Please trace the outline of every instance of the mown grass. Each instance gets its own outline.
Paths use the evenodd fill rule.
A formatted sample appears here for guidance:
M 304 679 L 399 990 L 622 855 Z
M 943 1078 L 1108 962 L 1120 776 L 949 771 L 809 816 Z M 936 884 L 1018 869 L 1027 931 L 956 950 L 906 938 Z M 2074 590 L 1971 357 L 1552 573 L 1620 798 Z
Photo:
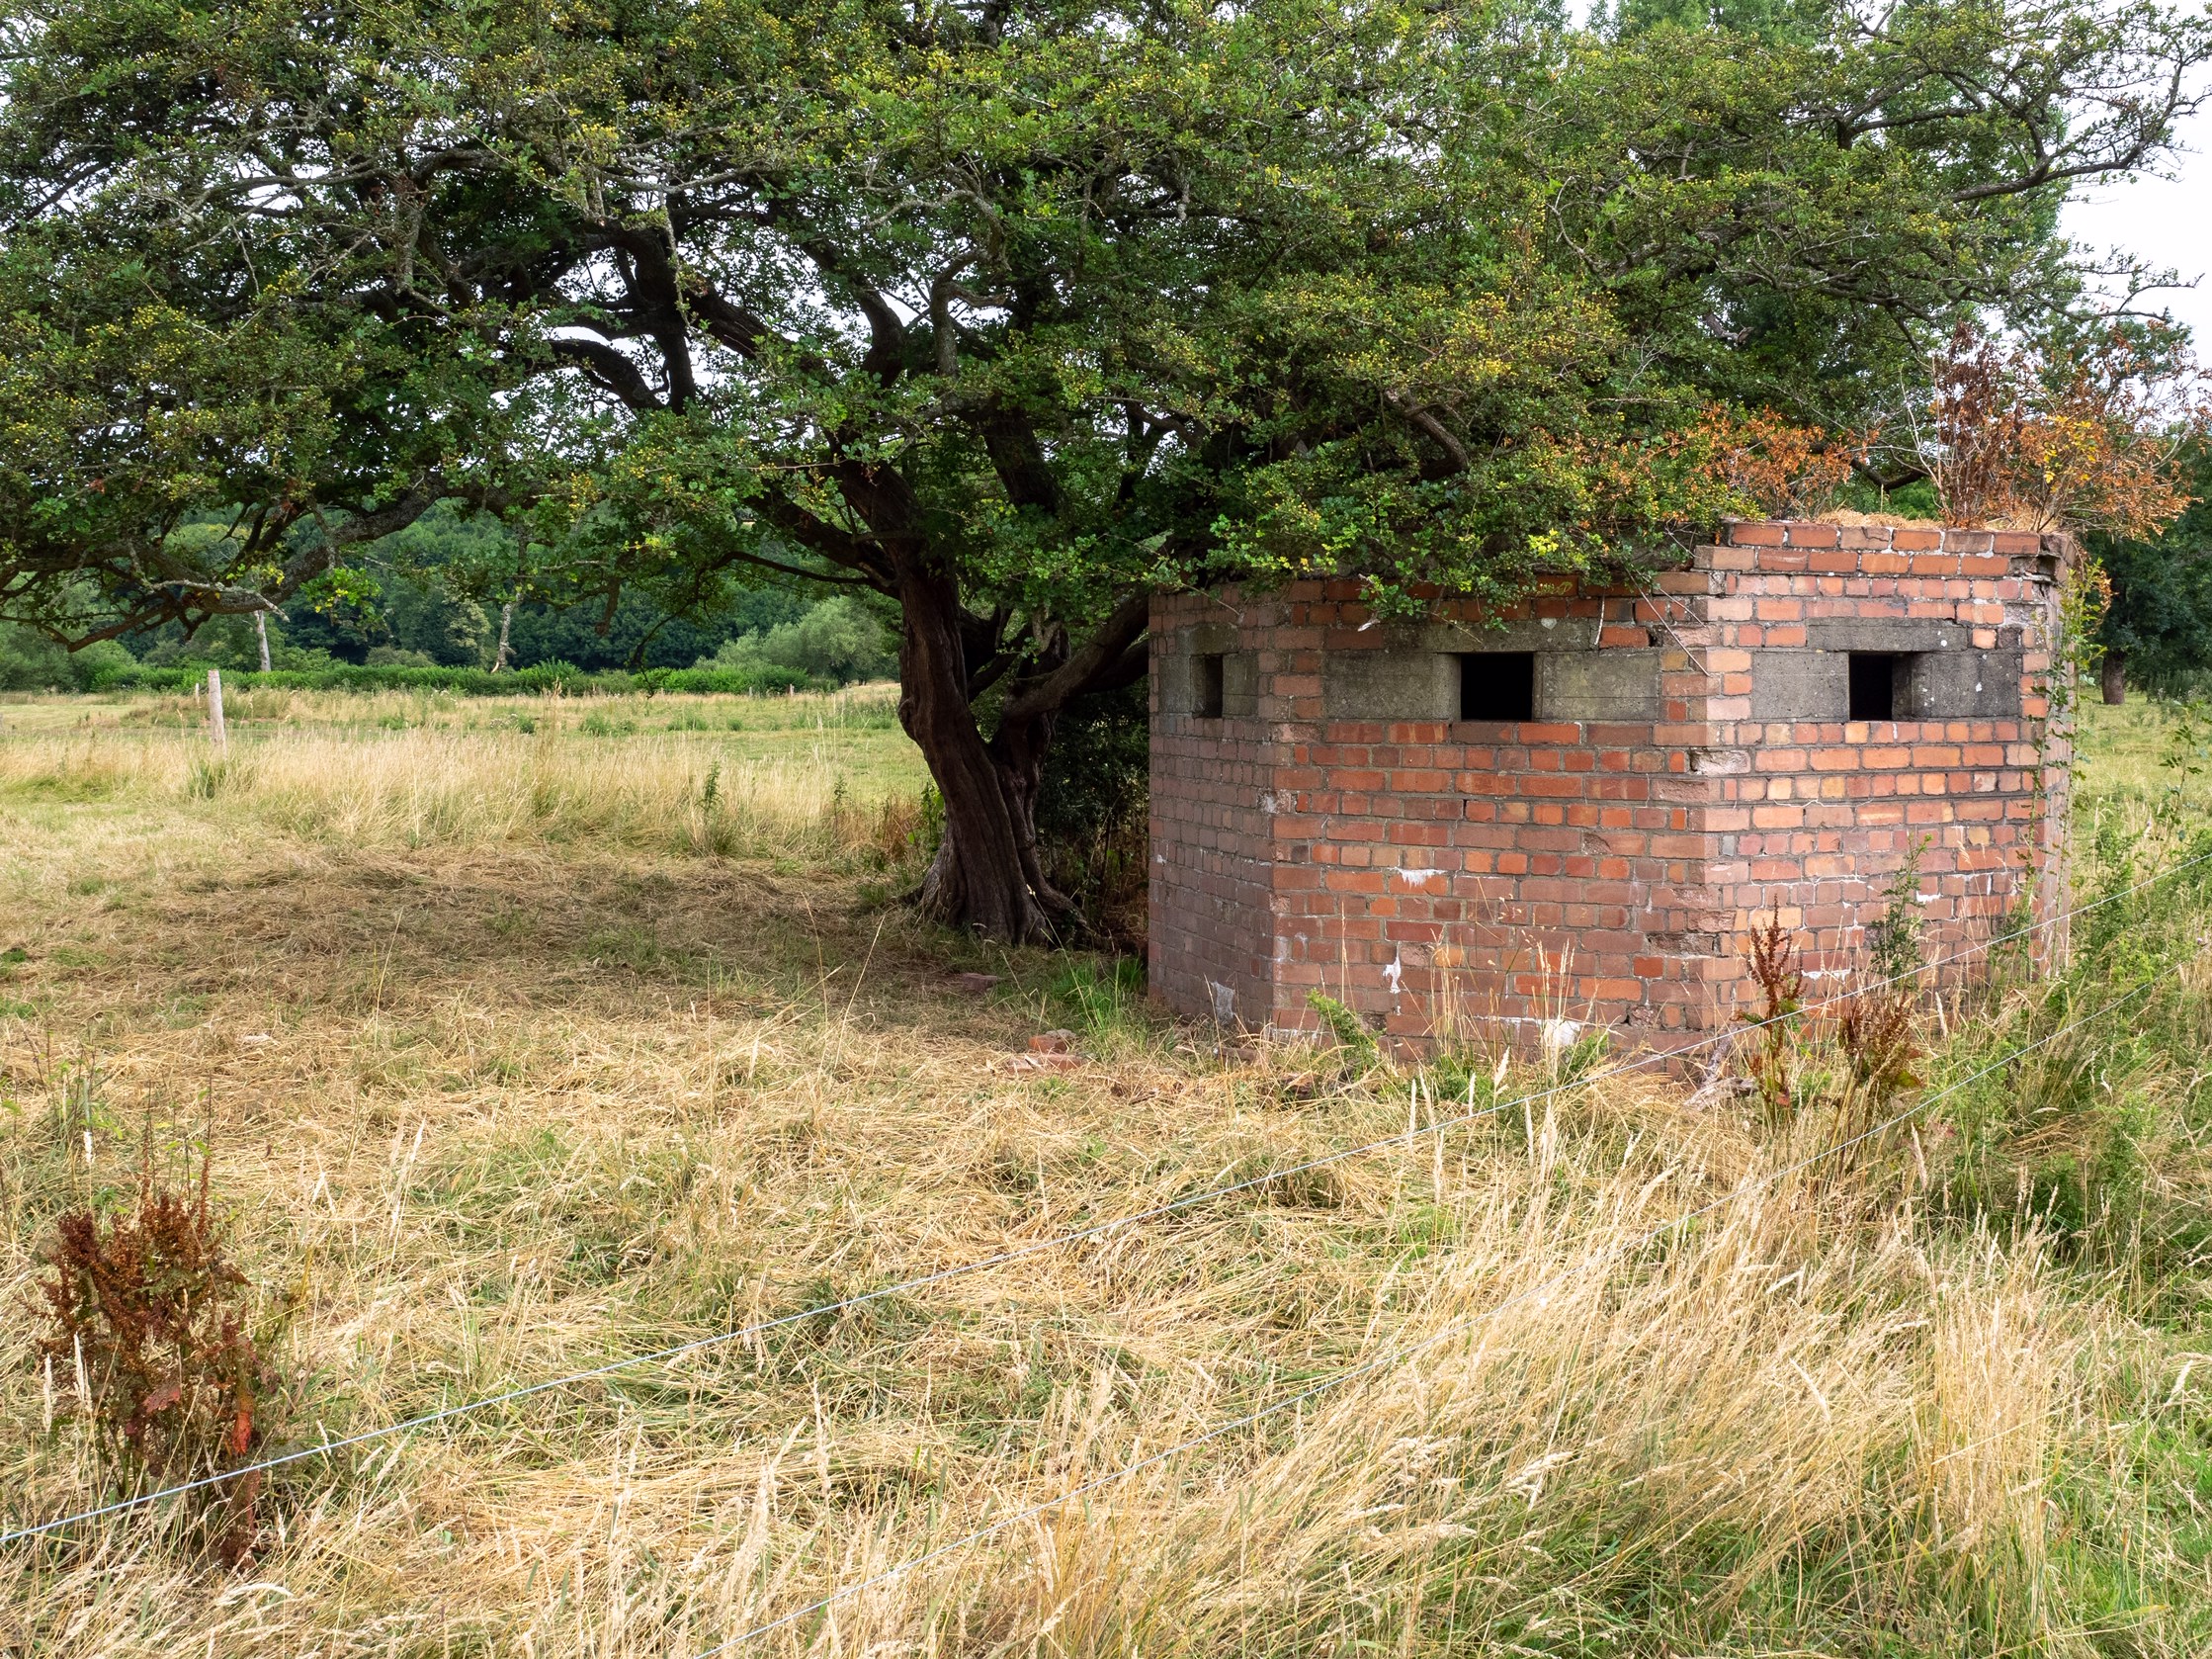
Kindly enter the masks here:
M 2067 975 L 1948 1007 L 1921 1070 L 1931 1093 L 2131 991 L 2124 1009 L 1950 1094 L 1856 1156 L 1775 1176 L 1834 1136 L 1818 1109 L 1781 1124 L 1645 1074 L 1610 1074 L 1471 1124 L 1088 1242 L 299 1465 L 275 1481 L 276 1533 L 249 1572 L 218 1572 L 160 1515 L 114 1518 L 0 1556 L 0 1646 L 44 1653 L 686 1655 L 1352 1365 L 1415 1349 L 1401 1361 L 775 1631 L 751 1653 L 2197 1654 L 2212 1646 L 2212 1384 L 2204 1286 L 2212 889 L 2204 868 L 2084 919 Z M 229 765 L 117 705 L 107 727 L 0 731 L 2 1065 L 0 1293 L 17 1309 L 56 1213 L 125 1192 L 147 1125 L 167 1160 L 207 1146 L 241 1257 L 266 1298 L 304 1297 L 284 1341 L 294 1444 L 869 1290 L 1406 1129 L 1441 1111 L 1425 1083 L 1504 1104 L 1549 1085 L 1542 1067 L 1469 1051 L 1422 1080 L 1370 1061 L 1219 1041 L 1156 1016 L 1130 969 L 1087 955 L 996 951 L 923 930 L 880 897 L 911 872 L 912 841 L 858 832 L 902 796 L 711 733 L 557 729 L 377 722 L 341 705 L 234 737 Z M 2107 780 L 2107 726 L 2093 725 L 2082 805 L 2084 897 L 2203 850 L 2201 783 L 2145 760 Z M 29 1320 L 0 1319 L 0 1514 L 35 1520 L 105 1495 L 82 1434 L 28 1361 Z M 1016 1069 L 1030 1033 L 1073 1030 L 1077 1070 Z M 713 753 L 735 835 L 719 848 L 697 831 Z M 1766 1184 L 1655 1242 L 1653 1228 L 1766 1176 Z

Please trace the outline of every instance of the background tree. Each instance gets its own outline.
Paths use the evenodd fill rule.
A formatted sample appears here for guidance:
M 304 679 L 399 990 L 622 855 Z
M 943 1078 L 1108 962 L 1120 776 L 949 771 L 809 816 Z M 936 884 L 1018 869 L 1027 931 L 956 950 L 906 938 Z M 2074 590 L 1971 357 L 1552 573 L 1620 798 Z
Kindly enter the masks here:
M 2105 703 L 2122 703 L 2128 680 L 2153 691 L 2181 695 L 2196 689 L 2212 666 L 2212 447 L 2200 438 L 2184 453 L 2185 476 L 2193 501 L 2162 534 L 2151 538 L 2095 537 L 2089 543 L 2110 579 L 2112 592 L 2099 637 L 2104 647 L 2102 690 Z
M 1061 710 L 1140 676 L 1148 593 L 1157 585 L 1351 569 L 1385 608 L 1414 609 L 1432 588 L 1502 600 L 1540 571 L 1590 569 L 1668 524 L 1754 505 L 1729 480 L 1736 409 L 1835 426 L 1863 420 L 1964 310 L 2062 307 L 2081 288 L 2050 227 L 2068 182 L 2155 159 L 2206 52 L 2205 25 L 2152 4 L 1813 5 L 1562 31 L 1546 7 L 1263 0 L 1248 5 L 623 0 L 587 15 L 517 6 L 399 3 L 138 5 L 61 0 L 9 19 L 1 135 L 0 613 L 74 641 L 204 619 L 308 590 L 345 597 L 355 551 L 448 501 L 502 515 L 516 532 L 458 577 L 484 594 L 704 613 L 764 572 L 884 594 L 900 610 L 901 716 L 945 796 L 946 837 L 922 891 L 930 912 L 1009 939 L 1046 935 L 1068 910 L 1037 857 L 1036 791 Z M 214 508 L 230 533 L 187 542 L 178 527 Z

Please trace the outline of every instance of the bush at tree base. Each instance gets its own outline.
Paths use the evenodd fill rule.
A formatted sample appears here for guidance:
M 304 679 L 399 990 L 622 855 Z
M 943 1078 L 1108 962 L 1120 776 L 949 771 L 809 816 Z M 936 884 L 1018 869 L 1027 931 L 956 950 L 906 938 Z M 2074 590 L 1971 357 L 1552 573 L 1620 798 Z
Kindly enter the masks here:
M 1149 706 L 1148 685 L 1140 683 L 1076 700 L 1061 716 L 1044 765 L 1036 819 L 1040 852 L 1049 878 L 1078 904 L 1089 926 L 1105 940 L 1123 948 L 1138 948 L 1144 936 L 1149 824 Z

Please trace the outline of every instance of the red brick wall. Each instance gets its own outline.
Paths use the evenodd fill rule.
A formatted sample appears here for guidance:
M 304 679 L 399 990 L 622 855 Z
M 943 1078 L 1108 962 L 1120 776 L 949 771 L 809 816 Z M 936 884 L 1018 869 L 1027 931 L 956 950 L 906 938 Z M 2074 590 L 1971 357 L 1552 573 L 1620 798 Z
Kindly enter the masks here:
M 1161 597 L 1154 608 L 1150 965 L 1153 989 L 1175 1008 L 1254 1025 L 1312 1026 L 1311 990 L 1339 998 L 1384 1031 L 1412 1040 L 1502 1021 L 1567 1018 L 1647 1042 L 1725 1024 L 1742 990 L 1742 934 L 1776 904 L 1827 972 L 1856 961 L 1864 928 L 1912 840 L 1926 838 L 1921 885 L 1932 949 L 1988 933 L 2031 867 L 2054 873 L 2064 810 L 2065 742 L 2054 734 L 2038 757 L 2057 543 L 1985 533 L 1747 523 L 1638 590 L 1542 594 L 1506 620 L 1539 645 L 1574 637 L 1578 667 L 1595 652 L 1649 689 L 1648 703 L 1617 718 L 1468 723 L 1430 704 L 1406 720 L 1332 705 L 1323 682 L 1363 652 L 1417 665 L 1438 638 L 1373 622 L 1348 582 Z M 2021 680 L 2012 717 L 1856 724 L 1797 710 L 1781 720 L 1753 718 L 1813 637 L 1935 626 L 2003 658 Z M 1193 643 L 1237 655 L 1250 694 L 1219 720 L 1191 714 L 1185 663 Z M 1475 650 L 1492 638 L 1462 608 L 1438 612 Z
M 1856 723 L 1757 717 L 1754 699 L 1733 684 L 1711 703 L 1712 744 L 1746 761 L 1725 777 L 1707 826 L 1713 839 L 1712 890 L 1742 930 L 1751 914 L 1779 914 L 1820 959 L 1816 973 L 1835 974 L 1859 961 L 1865 923 L 1884 908 L 1884 891 L 1914 843 L 1923 843 L 1919 885 L 1931 956 L 1992 936 L 2035 870 L 2037 907 L 2046 917 L 2061 907 L 2070 741 L 2047 717 L 2056 573 L 2068 551 L 2058 538 L 1979 531 L 1748 523 L 1733 526 L 1729 544 L 1702 553 L 1704 640 L 1708 666 L 1726 675 L 1744 671 L 1758 650 L 1802 645 L 1811 629 L 1868 619 L 1930 619 L 1956 624 L 1971 648 L 2019 648 L 2017 712 L 2010 717 Z
M 1204 594 L 1156 599 L 1152 622 L 1153 653 L 1148 957 L 1151 990 L 1178 1010 L 1264 1026 L 1274 1017 L 1273 978 L 1269 962 L 1271 892 L 1277 879 L 1267 812 L 1282 764 L 1281 747 L 1257 718 L 1201 721 L 1162 710 L 1162 684 L 1174 675 L 1159 659 L 1192 622 L 1220 622 L 1221 608 Z

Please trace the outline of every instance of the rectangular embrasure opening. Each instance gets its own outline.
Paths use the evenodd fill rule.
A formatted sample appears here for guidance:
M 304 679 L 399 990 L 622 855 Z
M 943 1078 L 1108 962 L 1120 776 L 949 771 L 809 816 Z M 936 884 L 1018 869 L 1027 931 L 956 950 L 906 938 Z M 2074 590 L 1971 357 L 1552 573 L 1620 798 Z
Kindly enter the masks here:
M 1848 720 L 1857 723 L 1901 720 L 1908 697 L 1911 655 L 1892 653 L 1849 653 L 1848 657 Z
M 1224 717 L 1226 690 L 1226 655 L 1222 654 L 1197 654 L 1192 660 L 1192 676 L 1193 714 L 1200 718 L 1219 719 Z
M 1459 655 L 1460 677 L 1459 718 L 1464 721 L 1529 721 L 1534 719 L 1535 654 L 1526 652 L 1464 653 Z

